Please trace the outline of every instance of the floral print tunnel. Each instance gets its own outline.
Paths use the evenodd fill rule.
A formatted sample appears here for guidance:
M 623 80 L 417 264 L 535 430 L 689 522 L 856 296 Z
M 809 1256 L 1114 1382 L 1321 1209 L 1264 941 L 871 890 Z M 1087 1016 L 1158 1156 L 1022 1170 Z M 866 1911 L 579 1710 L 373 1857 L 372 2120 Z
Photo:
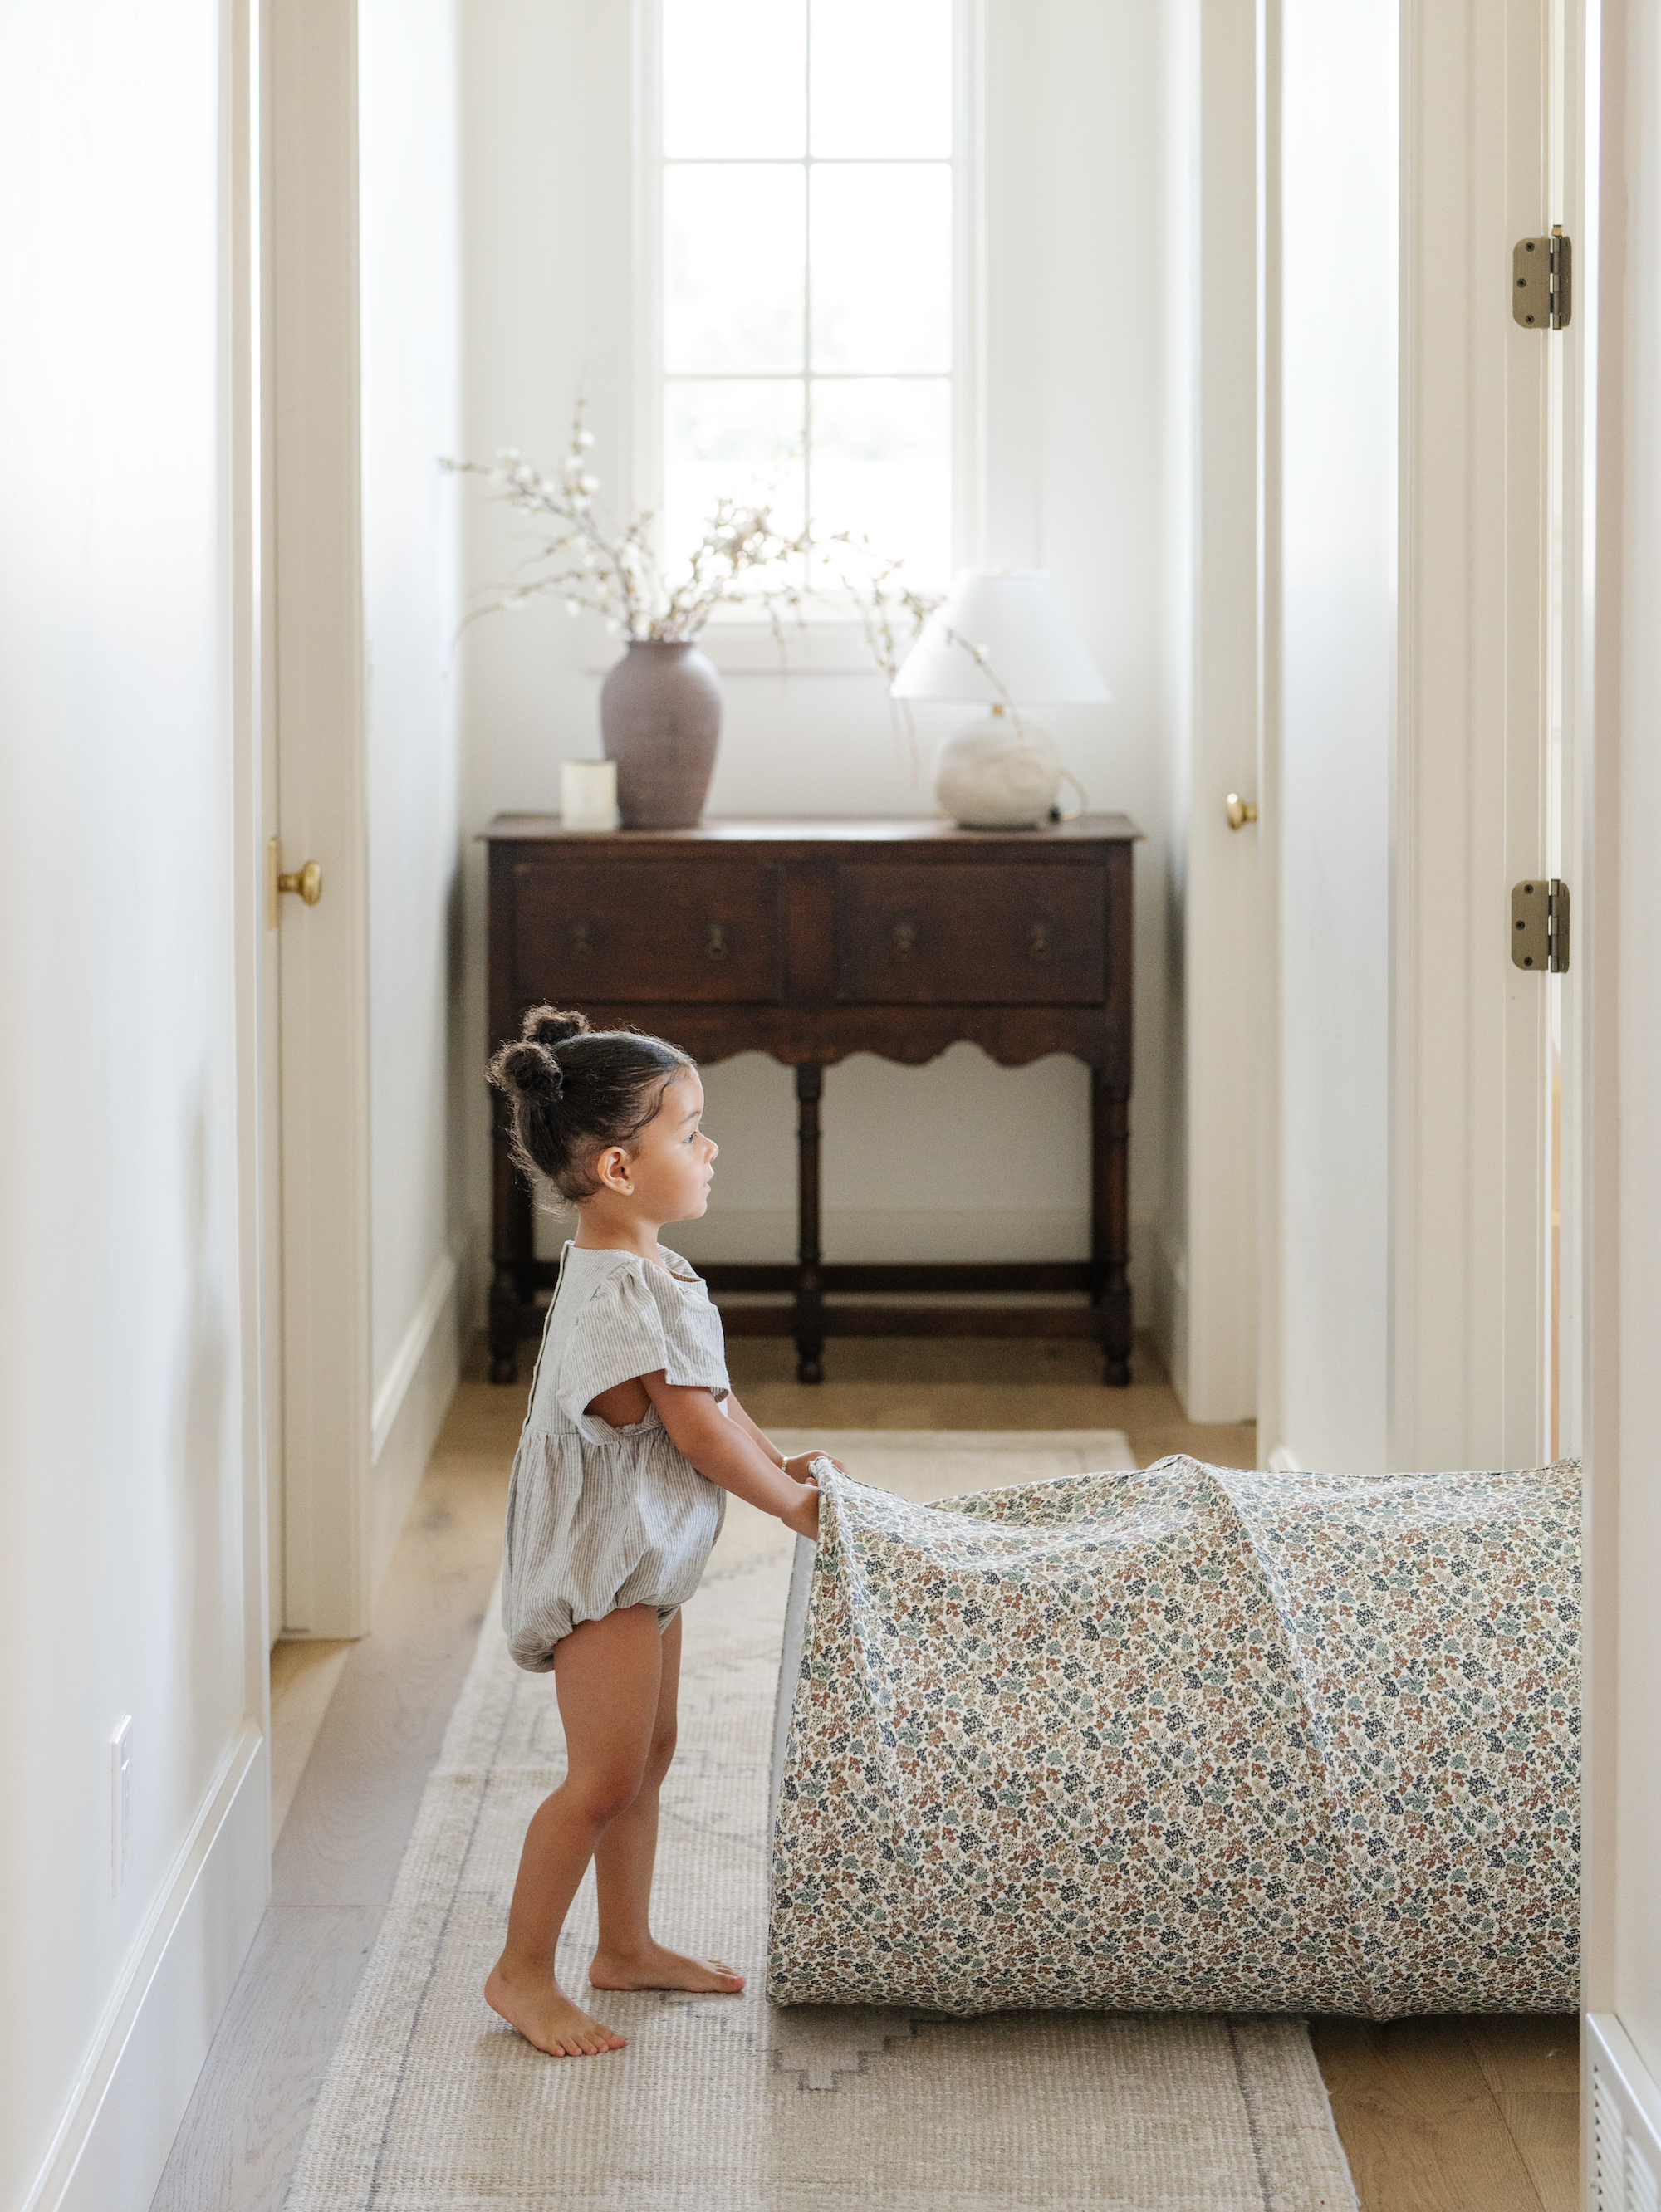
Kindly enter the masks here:
M 776 2002 L 906 2005 L 950 2014 L 1033 2008 L 1335 2012 L 1384 2017 L 1419 2011 L 1573 2010 L 1578 2003 L 1579 1469 L 1372 1477 L 1235 1472 L 1173 1457 L 1142 1472 L 1091 1474 L 918 1505 L 824 1470 L 818 1550 L 799 1542 L 787 1629 L 776 1741 L 768 1996 Z

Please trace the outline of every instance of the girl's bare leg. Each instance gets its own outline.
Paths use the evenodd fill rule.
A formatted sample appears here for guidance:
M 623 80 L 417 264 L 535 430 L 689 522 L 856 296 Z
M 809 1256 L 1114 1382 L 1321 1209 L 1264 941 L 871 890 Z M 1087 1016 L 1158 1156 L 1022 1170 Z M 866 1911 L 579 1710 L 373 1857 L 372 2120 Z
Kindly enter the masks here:
M 663 1656 L 656 1611 L 636 1605 L 579 1626 L 557 1647 L 554 1672 L 568 1750 L 567 1778 L 540 1806 L 527 1831 L 510 1911 L 507 1943 L 484 1987 L 487 2002 L 534 2045 L 551 2055 L 587 2055 L 623 2047 L 624 2039 L 570 2002 L 558 1988 L 554 1969 L 557 1939 L 584 1872 L 607 1829 L 637 1799 L 650 1756 L 660 1706 Z
M 649 1907 L 658 1829 L 660 1790 L 674 1752 L 682 1621 L 678 1613 L 663 1633 L 659 1699 L 649 1751 L 639 1794 L 628 1809 L 614 1819 L 594 1850 L 599 1912 L 599 1944 L 588 1976 L 595 1988 L 632 1990 L 650 1988 L 738 1994 L 745 1978 L 723 1962 L 678 1954 L 656 1942 L 649 1929 Z

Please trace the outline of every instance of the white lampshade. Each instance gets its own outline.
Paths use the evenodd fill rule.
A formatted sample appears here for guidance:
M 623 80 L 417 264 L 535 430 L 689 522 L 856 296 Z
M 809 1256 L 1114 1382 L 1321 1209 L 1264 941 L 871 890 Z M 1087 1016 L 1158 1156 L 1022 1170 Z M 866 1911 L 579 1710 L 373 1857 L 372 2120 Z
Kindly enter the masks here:
M 897 698 L 983 703 L 1002 696 L 967 647 L 981 647 L 1009 698 L 1020 706 L 1104 703 L 1111 697 L 1048 574 L 1043 571 L 969 570 L 958 574 L 942 607 L 930 617 L 890 688 Z

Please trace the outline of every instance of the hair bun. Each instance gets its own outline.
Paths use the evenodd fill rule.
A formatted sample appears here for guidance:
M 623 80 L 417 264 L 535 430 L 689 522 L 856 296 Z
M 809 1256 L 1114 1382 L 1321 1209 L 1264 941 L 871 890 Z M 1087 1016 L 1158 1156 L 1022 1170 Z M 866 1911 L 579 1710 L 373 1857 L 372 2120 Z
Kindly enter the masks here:
M 523 1020 L 521 1037 L 551 1053 L 570 1038 L 590 1032 L 590 1024 L 586 1016 L 579 1012 L 564 1012 L 545 1006 L 529 1009 Z
M 539 1097 L 551 1101 L 558 1100 L 563 1090 L 563 1073 L 553 1055 L 537 1042 L 523 1040 L 504 1046 L 493 1059 L 489 1073 L 497 1085 L 526 1097 Z

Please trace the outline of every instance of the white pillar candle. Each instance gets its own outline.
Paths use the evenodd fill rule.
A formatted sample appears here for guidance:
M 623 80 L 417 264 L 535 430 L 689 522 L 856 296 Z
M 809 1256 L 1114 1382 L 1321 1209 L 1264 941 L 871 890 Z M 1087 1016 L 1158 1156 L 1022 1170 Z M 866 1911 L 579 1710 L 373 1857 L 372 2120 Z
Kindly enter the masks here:
M 561 764 L 561 817 L 563 827 L 569 830 L 610 831 L 620 826 L 617 797 L 617 763 L 611 760 L 564 761 Z

